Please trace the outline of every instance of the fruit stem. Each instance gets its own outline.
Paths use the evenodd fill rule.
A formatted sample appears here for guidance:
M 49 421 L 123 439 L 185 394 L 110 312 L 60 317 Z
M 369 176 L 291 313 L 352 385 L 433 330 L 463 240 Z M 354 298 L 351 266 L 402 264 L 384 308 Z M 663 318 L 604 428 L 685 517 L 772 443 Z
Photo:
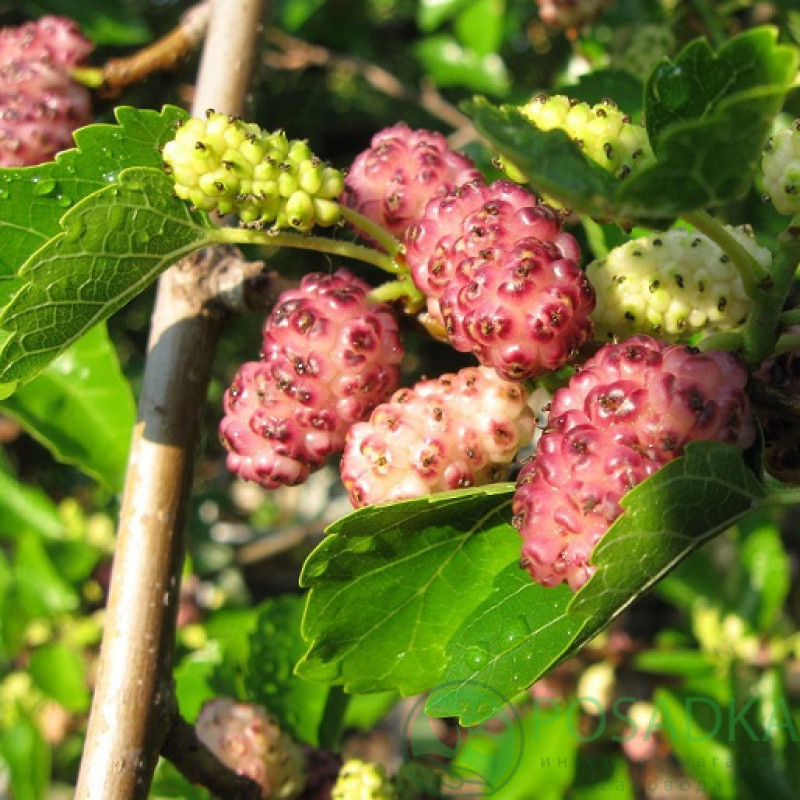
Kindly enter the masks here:
M 382 226 L 351 208 L 340 203 L 341 214 L 344 219 L 357 229 L 363 232 L 380 245 L 390 256 L 394 258 L 402 253 L 404 248 L 401 242 Z
M 370 301 L 375 302 L 391 303 L 402 299 L 404 308 L 408 313 L 415 313 L 425 308 L 425 296 L 416 286 L 411 279 L 410 275 L 406 275 L 396 280 L 385 283 L 371 290 L 369 294 Z
M 702 210 L 684 214 L 684 219 L 715 242 L 733 261 L 741 276 L 745 290 L 750 298 L 756 300 L 769 285 L 772 279 L 769 273 L 742 245 L 728 230 L 707 212 Z
M 308 236 L 287 232 L 273 232 L 269 230 L 259 230 L 247 228 L 221 227 L 211 232 L 211 241 L 221 244 L 251 244 L 272 247 L 291 247 L 326 253 L 355 259 L 371 264 L 391 274 L 401 274 L 404 268 L 388 255 L 372 248 L 349 242 L 314 236 Z
M 721 332 L 708 335 L 694 345 L 702 352 L 716 351 L 724 351 L 733 352 L 743 350 L 744 337 L 741 332 Z
M 328 693 L 319 730 L 320 747 L 331 750 L 339 749 L 344 720 L 344 716 L 349 704 L 350 696 L 346 694 L 341 686 L 334 685 L 329 687 Z
M 781 314 L 779 318 L 779 323 L 782 328 L 786 328 L 797 325 L 800 325 L 800 308 L 795 308 L 786 311 Z
M 755 299 L 753 307 L 744 329 L 744 355 L 747 362 L 751 367 L 756 367 L 771 355 L 776 344 L 778 325 L 782 308 L 794 279 L 796 270 L 800 261 L 800 227 L 791 226 L 778 237 L 779 248 L 773 260 L 772 275 L 772 285 L 761 289 Z

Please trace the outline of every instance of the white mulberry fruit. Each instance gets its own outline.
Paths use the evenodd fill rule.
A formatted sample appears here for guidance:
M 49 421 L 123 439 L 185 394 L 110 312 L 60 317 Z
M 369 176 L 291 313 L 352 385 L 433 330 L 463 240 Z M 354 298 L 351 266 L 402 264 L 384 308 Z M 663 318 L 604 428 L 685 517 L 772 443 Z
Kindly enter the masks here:
M 265 323 L 261 360 L 242 365 L 224 397 L 225 415 L 219 427 L 222 440 L 228 450 L 228 469 L 269 489 L 300 483 L 342 447 L 348 427 L 365 417 L 397 388 L 403 349 L 394 313 L 388 305 L 368 303 L 369 286 L 342 268 L 332 275 L 314 273 L 304 276 L 299 288 L 282 293 Z
M 673 341 L 686 339 L 696 333 L 730 330 L 744 323 L 753 303 L 745 290 L 740 273 L 735 264 L 721 248 L 704 234 L 684 229 L 673 229 L 668 231 L 634 239 L 614 249 L 604 258 L 593 261 L 586 267 L 586 273 L 596 292 L 596 306 L 593 317 L 598 334 L 624 338 L 635 333 L 649 334 Z M 745 229 L 727 227 L 728 231 L 762 266 L 769 267 L 771 260 L 771 251 L 759 245 Z
M 305 785 L 306 777 L 305 759 L 299 745 L 281 730 L 276 720 L 261 706 L 240 702 L 227 698 L 216 698 L 205 703 L 202 707 L 195 725 L 198 738 L 227 766 L 238 774 L 246 776 L 261 786 L 264 800 L 291 800 L 299 795 Z
M 534 415 L 527 403 L 527 392 L 521 385 L 501 378 L 493 370 L 483 367 L 471 367 L 399 390 L 385 403 L 378 406 L 367 421 L 355 424 L 348 433 L 340 466 L 342 480 L 355 507 L 424 496 L 438 492 L 494 482 L 504 477 L 518 450 L 530 443 L 535 425 Z
M 593 548 L 621 512 L 620 501 L 627 492 L 666 463 L 681 455 L 688 443 L 698 440 L 714 440 L 746 448 L 754 442 L 755 426 L 749 401 L 744 391 L 748 373 L 734 355 L 724 352 L 701 353 L 681 345 L 670 345 L 645 336 L 636 336 L 620 344 L 603 346 L 568 383 L 554 395 L 547 428 L 534 455 L 521 469 L 513 502 L 513 523 L 523 538 L 522 561 L 534 580 L 547 587 L 565 582 L 576 591 L 590 578 L 595 569 L 589 562 Z
M 800 119 L 792 126 L 779 131 L 769 139 L 762 156 L 759 180 L 761 188 L 780 214 L 790 216 L 800 214 Z

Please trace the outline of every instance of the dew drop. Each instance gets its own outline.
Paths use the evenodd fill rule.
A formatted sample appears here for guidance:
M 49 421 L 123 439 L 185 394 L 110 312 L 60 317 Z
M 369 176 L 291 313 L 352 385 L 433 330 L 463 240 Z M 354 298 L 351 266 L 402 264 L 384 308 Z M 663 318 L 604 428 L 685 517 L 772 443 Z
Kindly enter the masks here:
M 0 188 L 0 200 L 4 200 L 9 198 L 9 194 L 8 190 L 4 188 Z
M 56 184 L 55 180 L 46 178 L 41 180 L 36 178 L 32 180 L 34 184 L 33 191 L 34 196 L 45 196 L 54 193 L 56 189 Z
M 70 207 L 72 204 L 72 199 L 67 196 L 62 194 L 58 194 L 55 199 L 58 205 L 64 208 Z

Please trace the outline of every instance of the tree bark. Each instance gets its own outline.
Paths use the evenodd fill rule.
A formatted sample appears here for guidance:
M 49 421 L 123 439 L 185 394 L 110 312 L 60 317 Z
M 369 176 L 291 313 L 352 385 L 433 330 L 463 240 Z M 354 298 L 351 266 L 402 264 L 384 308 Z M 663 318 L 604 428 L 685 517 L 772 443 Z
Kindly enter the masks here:
M 197 254 L 172 267 L 160 279 L 152 322 L 146 365 L 122 504 L 98 675 L 75 798 L 81 800 L 143 800 L 148 796 L 154 769 L 168 731 L 178 718 L 172 683 L 175 624 L 181 568 L 184 556 L 183 532 L 211 365 L 224 319 L 200 289 L 214 260 L 212 250 L 209 267 L 209 253 Z M 212 107 L 223 113 L 240 114 L 244 108 L 249 77 L 257 54 L 266 6 L 265 0 L 213 0 L 192 113 L 200 114 Z

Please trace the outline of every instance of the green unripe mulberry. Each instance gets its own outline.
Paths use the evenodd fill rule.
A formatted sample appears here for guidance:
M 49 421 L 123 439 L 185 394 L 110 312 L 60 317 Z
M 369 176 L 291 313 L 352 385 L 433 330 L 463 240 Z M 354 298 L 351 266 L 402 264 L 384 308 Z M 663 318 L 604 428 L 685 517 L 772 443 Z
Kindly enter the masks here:
M 783 129 L 770 138 L 764 150 L 761 165 L 760 186 L 779 213 L 788 216 L 800 215 L 800 119 L 792 127 Z
M 322 163 L 303 140 L 289 140 L 283 131 L 268 133 L 255 124 L 209 110 L 205 118 L 190 118 L 178 129 L 175 137 L 163 147 L 164 165 L 173 175 L 175 195 L 206 211 L 238 215 L 243 223 L 278 228 L 292 228 L 305 233 L 316 225 L 330 226 L 339 222 L 340 212 L 337 200 L 344 187 L 342 172 Z
M 524 116 L 539 129 L 545 131 L 556 129 L 562 130 L 575 141 L 586 155 L 616 177 L 621 178 L 652 163 L 654 156 L 644 127 L 633 123 L 613 102 L 607 100 L 593 106 L 573 100 L 563 95 L 538 95 L 519 109 Z
M 738 268 L 716 243 L 703 234 L 683 229 L 674 230 L 635 239 L 612 250 L 605 258 L 596 260 L 588 265 L 586 273 L 596 292 L 596 306 L 593 317 L 597 334 L 621 339 L 637 333 L 655 335 L 664 340 L 681 341 L 700 331 L 709 332 L 730 330 L 745 321 L 752 303 L 745 290 Z M 728 231 L 763 266 L 769 266 L 771 254 L 742 229 L 727 227 Z
M 393 785 L 387 777 L 384 769 L 380 764 L 368 762 L 353 758 L 345 762 L 340 770 L 335 784 L 331 792 L 331 800 L 397 800 L 397 793 Z

